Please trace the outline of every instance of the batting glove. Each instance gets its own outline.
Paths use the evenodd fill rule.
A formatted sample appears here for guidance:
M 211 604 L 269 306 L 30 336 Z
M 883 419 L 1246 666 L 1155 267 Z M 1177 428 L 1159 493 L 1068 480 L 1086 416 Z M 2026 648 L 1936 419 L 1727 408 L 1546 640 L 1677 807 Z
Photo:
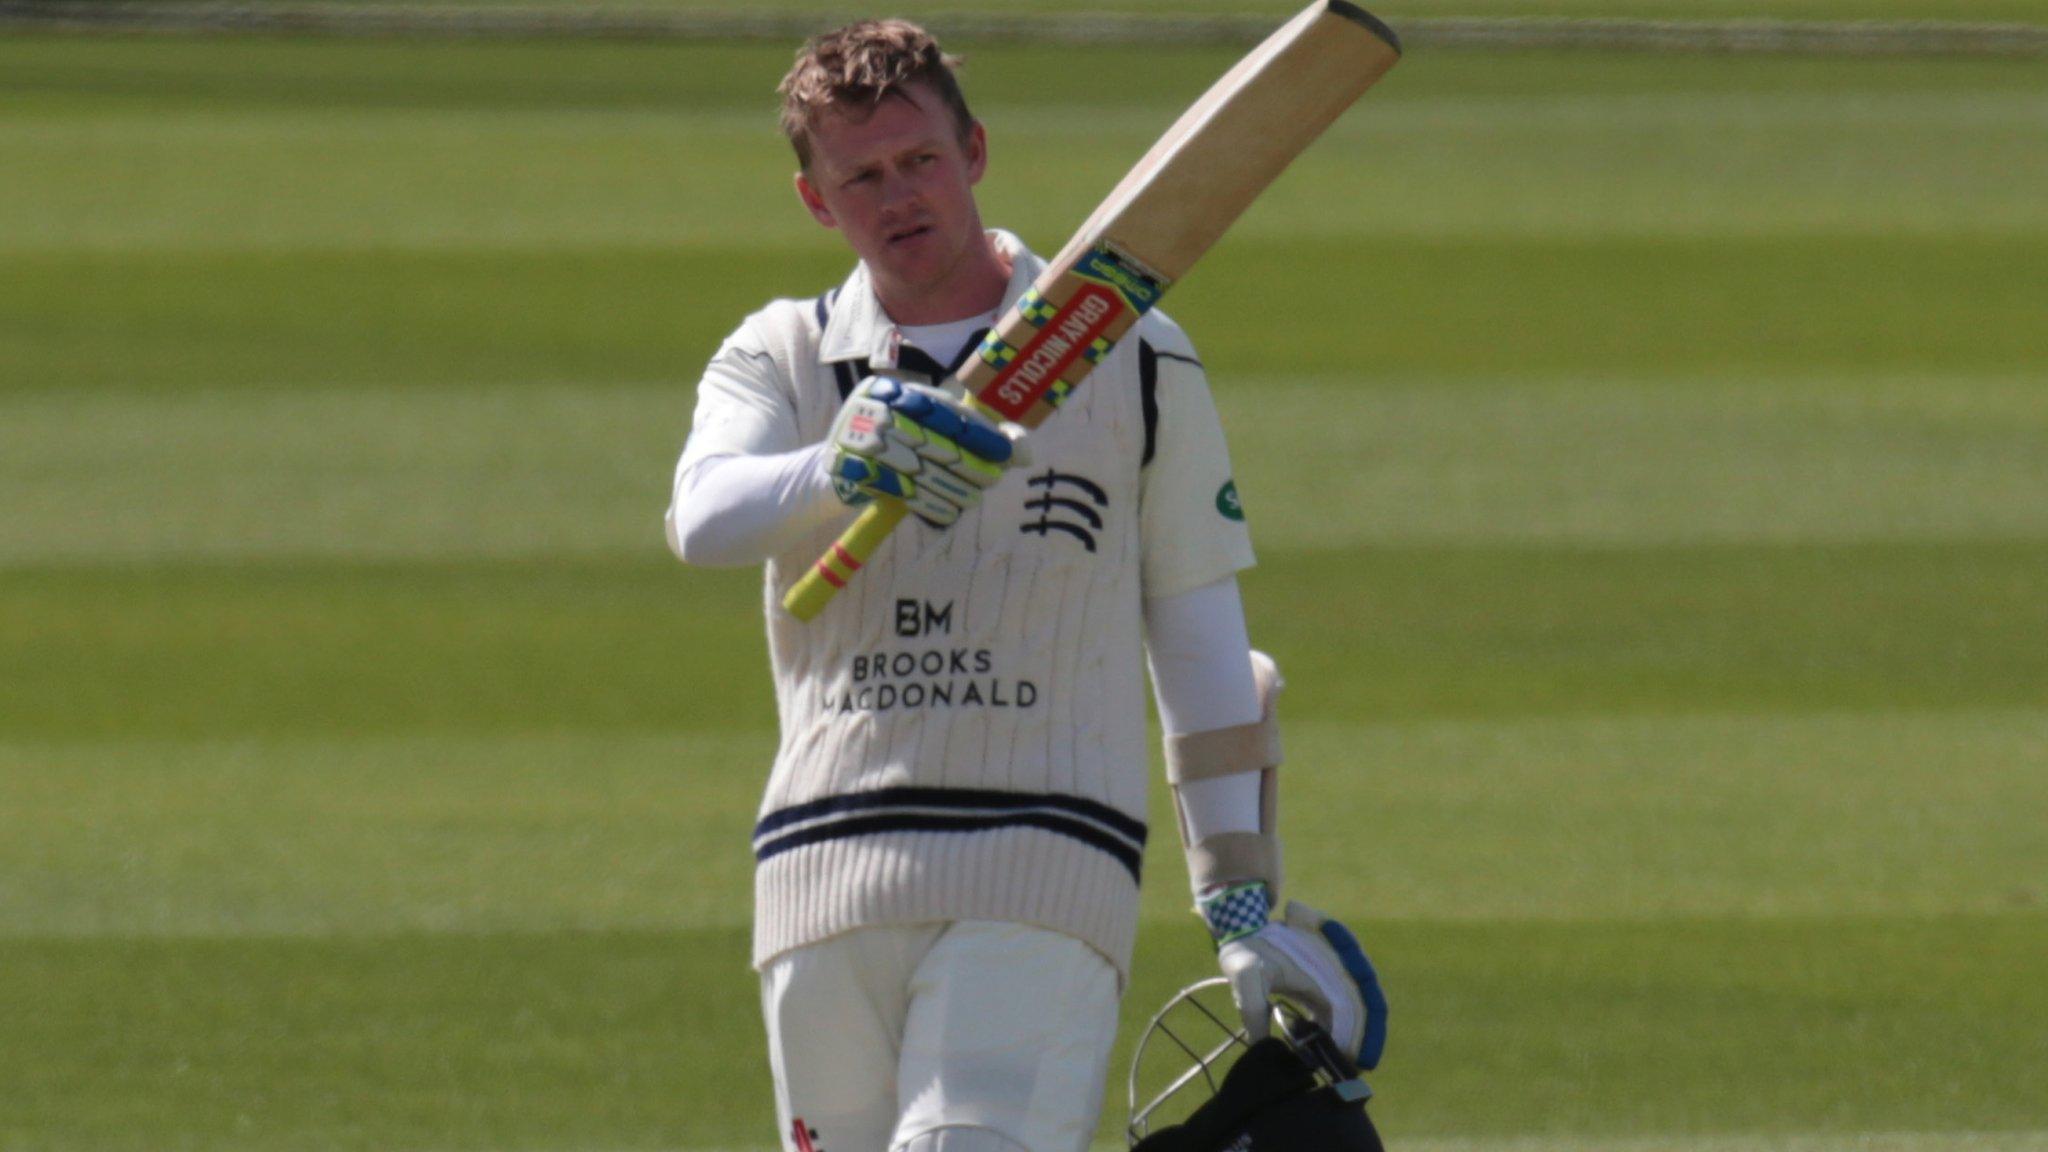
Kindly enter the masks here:
M 829 466 L 835 490 L 842 502 L 857 507 L 883 495 L 903 500 L 916 515 L 934 527 L 947 528 L 979 501 L 984 490 L 999 480 L 1007 464 L 1022 463 L 1019 426 L 989 422 L 938 388 L 869 376 L 849 396 L 835 420 L 829 437 L 836 450 Z
M 1388 1005 L 1375 970 L 1355 937 L 1345 926 L 1296 901 L 1289 901 L 1284 918 L 1273 919 L 1270 891 L 1262 881 L 1228 886 L 1202 898 L 1198 906 L 1219 947 L 1219 963 L 1229 983 L 1248 1036 L 1254 1042 L 1271 1034 L 1273 1001 L 1284 1001 L 1320 1026 L 1362 1070 L 1376 1068 L 1386 1041 Z

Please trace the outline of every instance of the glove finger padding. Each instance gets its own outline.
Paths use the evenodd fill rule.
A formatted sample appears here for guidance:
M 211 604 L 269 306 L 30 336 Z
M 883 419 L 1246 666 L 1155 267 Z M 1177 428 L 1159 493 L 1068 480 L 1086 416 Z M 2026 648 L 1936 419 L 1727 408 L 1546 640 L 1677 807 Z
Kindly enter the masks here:
M 836 418 L 829 437 L 836 451 L 829 470 L 841 502 L 857 506 L 882 495 L 902 500 L 916 515 L 935 526 L 947 527 L 979 501 L 982 491 L 1000 479 L 1006 465 L 1018 461 L 1020 432 L 987 421 L 936 388 L 870 376 L 851 393 Z
M 1242 1020 L 1248 1038 L 1253 1041 L 1263 1040 L 1271 1034 L 1272 994 L 1264 963 L 1255 950 L 1224 945 L 1219 951 L 1219 965 L 1230 986 L 1231 994 Z
M 959 401 L 936 388 L 913 384 L 900 384 L 901 395 L 889 400 L 893 410 L 912 421 L 951 451 L 951 462 L 966 460 L 978 476 L 999 477 L 1003 466 L 1011 461 L 1015 443 L 1004 429 L 969 410 Z M 944 460 L 946 454 L 943 449 L 932 458 Z
M 1289 902 L 1284 924 L 1327 950 L 1327 955 L 1334 958 L 1350 982 L 1361 1017 L 1358 1033 L 1354 1041 L 1345 1033 L 1331 1032 L 1362 1070 L 1375 1069 L 1382 1058 L 1387 1037 L 1389 1005 L 1375 967 L 1354 934 L 1343 924 L 1298 901 Z
M 1285 917 L 1220 945 L 1218 962 L 1229 981 L 1248 1035 L 1257 1038 L 1270 1034 L 1272 1001 L 1282 1000 L 1321 1026 L 1341 1050 L 1362 1069 L 1375 1068 L 1383 1052 L 1386 1035 L 1387 1003 L 1373 967 L 1353 935 L 1343 925 L 1300 903 L 1290 903 Z

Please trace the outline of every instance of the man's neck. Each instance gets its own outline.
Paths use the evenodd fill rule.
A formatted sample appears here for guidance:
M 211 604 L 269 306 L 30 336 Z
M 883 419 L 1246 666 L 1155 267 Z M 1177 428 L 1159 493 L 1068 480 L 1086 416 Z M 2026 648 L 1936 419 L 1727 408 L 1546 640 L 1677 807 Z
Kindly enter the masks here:
M 876 295 L 890 319 L 899 325 L 931 325 L 948 323 L 985 315 L 999 307 L 1007 290 L 1012 269 L 1009 259 L 997 249 L 992 238 L 983 233 L 983 244 L 974 249 L 962 265 L 940 282 L 921 290 L 875 282 Z

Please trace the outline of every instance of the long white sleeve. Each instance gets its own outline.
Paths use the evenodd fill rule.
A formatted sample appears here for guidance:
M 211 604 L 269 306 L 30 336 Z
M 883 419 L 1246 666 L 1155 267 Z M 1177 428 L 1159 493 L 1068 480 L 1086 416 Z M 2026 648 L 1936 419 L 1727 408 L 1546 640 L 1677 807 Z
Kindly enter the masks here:
M 1181 735 L 1252 723 L 1260 719 L 1260 710 L 1240 592 L 1234 576 L 1183 593 L 1149 600 L 1145 603 L 1146 645 L 1161 723 L 1167 735 Z M 1194 842 L 1224 832 L 1259 832 L 1261 780 L 1258 773 L 1248 772 L 1186 783 L 1178 789 L 1182 812 Z
M 831 445 L 822 443 L 791 452 L 768 455 L 720 455 L 685 461 L 679 465 L 666 524 L 670 549 L 686 563 L 705 566 L 738 566 L 761 563 L 847 510 L 834 493 L 823 460 Z

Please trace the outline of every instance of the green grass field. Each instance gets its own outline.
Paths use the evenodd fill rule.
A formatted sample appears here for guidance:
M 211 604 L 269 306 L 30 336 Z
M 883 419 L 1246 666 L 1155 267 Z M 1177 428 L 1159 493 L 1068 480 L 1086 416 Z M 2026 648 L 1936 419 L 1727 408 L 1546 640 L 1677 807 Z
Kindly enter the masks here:
M 836 283 L 848 258 L 797 209 L 768 99 L 787 47 L 13 38 L 0 41 L 0 1140 L 9 1151 L 767 1149 L 773 1118 L 747 953 L 750 824 L 774 736 L 754 573 L 688 571 L 667 558 L 658 523 L 702 360 L 748 309 Z M 1263 560 L 1244 580 L 1256 638 L 1290 671 L 1288 830 L 1294 889 L 1357 925 L 1385 971 L 1397 1012 L 1376 1108 L 1393 1145 L 1416 1152 L 2040 1152 L 2048 1142 L 2048 199 L 2048 63 L 1820 59 L 1417 53 L 1262 203 L 1169 302 L 1209 361 Z M 995 140 L 986 214 L 1049 251 L 1227 58 L 1220 50 L 1064 51 L 970 44 L 969 88 Z M 1131 1017 L 1209 968 L 1171 843 L 1155 843 Z
M 1442 16 L 1639 18 L 1681 20 L 1752 19 L 2048 22 L 2048 0 L 1553 0 L 1538 7 L 1527 0 L 1377 0 L 1364 6 L 1389 20 Z M 1158 16 L 1162 11 L 1201 16 L 1266 16 L 1278 21 L 1304 6 L 1297 0 L 1176 0 L 1170 5 L 1151 4 L 1143 0 L 1041 0 L 1027 9 L 1009 8 L 1007 12 L 1040 14 L 1107 13 Z M 726 13 L 735 10 L 731 0 L 411 0 L 420 6 L 507 7 L 569 11 L 584 8 Z M 947 15 L 1001 10 L 994 0 L 904 0 L 888 11 L 913 18 L 942 21 Z M 748 7 L 752 12 L 819 13 L 829 20 L 848 13 L 837 0 L 773 0 Z M 325 0 L 343 6 L 351 0 Z

